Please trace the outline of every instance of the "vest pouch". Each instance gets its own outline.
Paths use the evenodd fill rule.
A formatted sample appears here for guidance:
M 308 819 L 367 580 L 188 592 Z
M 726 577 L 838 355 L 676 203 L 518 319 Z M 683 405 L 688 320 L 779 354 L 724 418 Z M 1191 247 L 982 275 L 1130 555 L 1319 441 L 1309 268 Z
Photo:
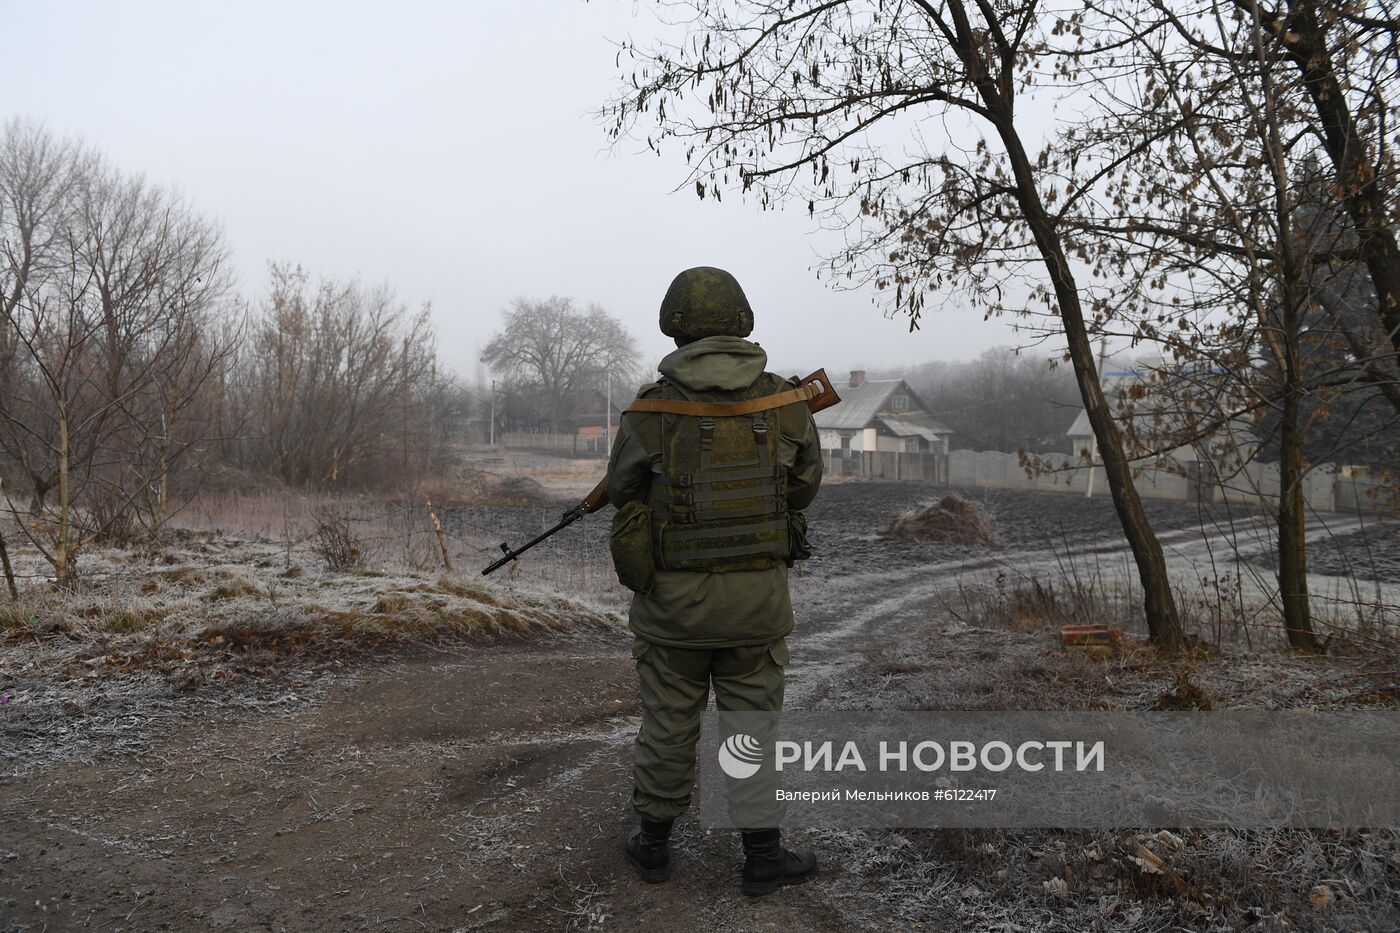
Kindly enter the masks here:
M 744 390 L 703 393 L 696 399 L 670 384 L 663 384 L 661 403 L 672 402 L 679 410 L 665 411 L 660 423 L 659 449 L 652 450 L 652 474 L 647 503 L 652 508 L 654 567 L 668 571 L 715 573 L 768 570 L 789 559 L 791 547 L 786 500 L 787 467 L 782 462 L 780 403 L 764 408 L 766 396 L 780 396 L 785 383 L 773 374 L 765 374 Z M 747 404 L 755 404 L 758 410 L 745 410 Z
M 612 522 L 609 541 L 611 555 L 619 582 L 630 590 L 644 595 L 650 593 L 654 584 L 655 570 L 651 524 L 651 510 L 647 505 L 635 500 L 626 503 L 617 510 Z
M 789 568 L 797 561 L 809 559 L 812 555 L 812 551 L 807 535 L 807 522 L 804 514 L 799 511 L 789 511 L 788 515 L 789 531 L 789 553 L 785 563 Z

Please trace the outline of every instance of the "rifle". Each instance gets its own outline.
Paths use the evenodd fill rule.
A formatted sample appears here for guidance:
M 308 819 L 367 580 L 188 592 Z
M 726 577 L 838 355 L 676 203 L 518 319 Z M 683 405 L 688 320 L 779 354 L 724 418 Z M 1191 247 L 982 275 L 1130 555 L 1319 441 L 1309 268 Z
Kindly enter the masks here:
M 499 545 L 504 556 L 492 563 L 482 571 L 482 575 L 488 575 L 514 560 L 533 547 L 587 515 L 599 510 L 608 502 L 606 485 L 608 480 L 604 477 L 582 501 L 563 512 L 559 522 L 518 548 L 512 549 L 504 542 Z M 795 380 L 796 388 L 790 391 L 799 394 L 813 414 L 841 402 L 822 368 L 805 377 Z M 704 408 L 711 414 L 723 417 L 727 408 L 744 408 L 746 412 L 756 410 L 744 402 L 726 404 L 643 399 L 634 402 L 624 411 L 648 411 L 690 414 L 692 408 Z M 751 402 L 763 402 L 764 397 Z

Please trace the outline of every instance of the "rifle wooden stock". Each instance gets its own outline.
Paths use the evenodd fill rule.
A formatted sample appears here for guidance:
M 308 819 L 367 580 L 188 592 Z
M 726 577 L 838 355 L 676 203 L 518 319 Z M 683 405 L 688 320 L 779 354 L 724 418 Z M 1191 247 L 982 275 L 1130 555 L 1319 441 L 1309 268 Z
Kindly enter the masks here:
M 585 498 L 579 506 L 586 515 L 601 509 L 604 505 L 608 504 L 606 475 Z
M 813 414 L 838 404 L 841 400 L 827 376 L 823 367 L 800 379 L 794 378 L 798 386 L 817 386 L 820 390 L 817 394 L 809 398 L 806 403 Z

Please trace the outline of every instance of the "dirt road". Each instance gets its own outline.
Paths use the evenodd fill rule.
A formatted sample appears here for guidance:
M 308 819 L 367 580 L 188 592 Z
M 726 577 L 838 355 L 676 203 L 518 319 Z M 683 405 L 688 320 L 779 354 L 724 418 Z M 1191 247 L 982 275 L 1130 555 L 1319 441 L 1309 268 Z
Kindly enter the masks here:
M 736 840 L 681 830 L 682 865 L 669 886 L 641 886 L 622 868 L 617 846 L 630 821 L 626 799 L 630 746 L 637 714 L 630 660 L 620 635 L 614 642 L 495 644 L 453 655 L 421 654 L 324 686 L 324 696 L 289 714 L 257 715 L 212 708 L 153 738 L 145 754 L 48 770 L 9 784 L 0 817 L 0 929 L 190 929 L 267 930 L 557 928 L 754 929 L 757 916 L 776 929 L 811 929 L 812 905 L 800 895 L 759 907 L 736 898 Z
M 1177 900 L 1109 901 L 1086 887 L 1081 897 L 1047 897 L 1044 883 L 1064 869 L 1047 858 L 1089 842 L 1074 835 L 896 833 L 790 834 L 822 851 L 821 882 L 753 901 L 737 895 L 738 845 L 734 836 L 679 824 L 675 871 L 668 885 L 643 885 L 621 863 L 619 845 L 629 825 L 628 767 L 638 711 L 625 631 L 586 636 L 493 642 L 447 652 L 424 650 L 352 669 L 316 669 L 215 691 L 178 696 L 168 684 L 113 695 L 98 685 L 74 693 L 68 734 L 16 737 L 36 750 L 5 783 L 0 809 L 0 930 L 418 930 L 537 929 L 798 930 L 1147 928 L 1180 914 Z M 846 570 L 831 549 L 794 587 L 800 624 L 791 641 L 790 706 L 812 708 L 1000 708 L 1149 706 L 1173 675 L 1150 665 L 1105 667 L 1055 650 L 1047 632 L 981 628 L 960 618 L 954 592 L 973 574 L 1052 567 L 1064 554 L 1029 532 L 1013 550 L 882 561 L 872 525 L 889 506 L 863 508 L 856 488 L 832 505 L 864 539 L 843 541 Z M 1300 681 L 1243 663 L 1196 675 L 1218 693 L 1288 701 Z M 1308 690 L 1343 689 L 1349 672 L 1325 662 L 1281 662 L 1306 667 Z M 1122 561 L 1114 535 L 1105 535 L 1089 549 L 1102 567 Z M 1166 541 L 1197 548 L 1202 535 L 1182 522 Z M 895 486 L 894 499 L 921 494 Z

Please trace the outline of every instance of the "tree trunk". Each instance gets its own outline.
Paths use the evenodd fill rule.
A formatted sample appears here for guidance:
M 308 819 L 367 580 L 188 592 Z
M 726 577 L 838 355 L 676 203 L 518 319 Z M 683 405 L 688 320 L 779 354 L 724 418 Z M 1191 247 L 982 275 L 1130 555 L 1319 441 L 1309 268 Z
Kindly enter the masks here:
M 3 571 L 8 590 L 12 599 L 17 601 L 19 596 L 3 532 L 0 530 L 0 567 Z
M 166 452 L 163 448 L 159 463 L 160 474 L 158 489 L 158 497 L 154 519 L 153 538 L 157 543 L 161 540 L 168 513 L 168 481 L 169 465 Z
M 1400 353 L 1400 247 L 1389 224 L 1384 194 L 1370 165 L 1363 161 L 1363 146 L 1334 67 L 1316 2 L 1312 0 L 1292 0 L 1286 26 L 1282 26 L 1274 33 L 1298 68 L 1321 122 L 1323 141 L 1349 216 L 1358 235 L 1358 247 L 1376 292 L 1377 313 L 1393 347 Z
M 1167 651 L 1181 650 L 1185 643 L 1162 551 L 1138 495 L 1119 432 L 1103 394 L 1077 288 L 1056 224 L 1047 212 L 1037 188 L 1035 172 L 1016 127 L 1013 114 L 1014 76 L 1008 73 L 994 77 L 982 61 L 980 43 L 974 39 L 962 2 L 950 4 L 956 23 L 960 55 L 1007 152 L 1015 181 L 1015 196 L 1050 277 L 1083 403 L 1099 447 L 1099 454 L 1121 526 L 1133 552 L 1144 594 L 1144 607 L 1150 642 Z M 1003 58 L 1002 69 L 1008 71 L 1012 63 Z
M 1099 456 L 1119 520 L 1134 556 L 1144 594 L 1144 609 L 1151 642 L 1166 650 L 1180 650 L 1185 643 L 1162 550 L 1148 519 L 1133 481 L 1131 467 L 1124 450 L 1121 437 L 1102 391 L 1092 348 L 1072 281 L 1062 286 L 1072 299 L 1067 301 L 1060 282 L 1056 282 L 1056 291 L 1074 369 L 1087 415 L 1097 441 Z
M 1306 571 L 1304 477 L 1302 449 L 1301 401 L 1307 389 L 1302 371 L 1301 347 L 1302 320 L 1306 291 L 1304 270 L 1312 271 L 1304 251 L 1298 248 L 1285 146 L 1269 69 L 1261 70 L 1267 126 L 1266 145 L 1272 176 L 1278 235 L 1281 306 L 1279 338 L 1270 340 L 1276 357 L 1281 356 L 1283 401 L 1280 431 L 1280 482 L 1278 512 L 1278 577 L 1287 639 L 1293 649 L 1316 651 L 1311 623 Z M 1337 115 L 1328 110 L 1338 106 L 1348 125 L 1343 133 L 1352 139 L 1341 147 L 1351 153 L 1336 152 L 1338 177 L 1345 180 L 1350 171 L 1343 166 L 1357 157 L 1355 131 L 1338 86 L 1335 99 L 1327 102 L 1327 79 L 1336 84 L 1329 60 L 1302 63 L 1304 78 L 1326 125 Z M 1385 317 L 1387 301 L 1381 290 L 1383 279 L 1376 279 L 1379 312 Z M 1326 145 L 1331 152 L 1338 128 L 1325 125 Z M 1361 240 L 1367 239 L 1359 215 L 1353 214 Z M 1311 25 L 1315 40 L 1322 38 L 1315 19 Z M 1321 65 L 1325 75 L 1308 74 Z M 1285 35 L 1284 47 L 1297 44 Z M 1353 197 L 1347 196 L 1349 211 Z M 1258 7 L 1253 11 L 1258 24 Z
M 70 443 L 67 409 L 60 403 L 59 420 L 59 480 L 58 484 L 59 502 L 59 522 L 53 561 L 56 585 L 61 589 L 69 589 L 73 581 L 72 566 L 73 562 L 72 545 L 71 485 L 69 473 Z
M 1301 463 L 1296 424 L 1298 406 L 1296 398 L 1285 402 L 1285 420 L 1281 434 L 1284 448 L 1280 464 L 1280 499 L 1278 512 L 1279 554 L 1278 578 L 1283 607 L 1284 623 L 1290 647 L 1304 651 L 1316 651 L 1317 647 L 1312 629 L 1306 569 L 1306 553 L 1304 535 L 1305 501 L 1303 496 Z
M 1292 289 L 1286 289 L 1283 326 L 1283 340 L 1285 357 L 1283 410 L 1280 431 L 1280 485 L 1278 515 L 1279 586 L 1283 606 L 1284 624 L 1290 646 L 1301 651 L 1317 651 L 1312 629 L 1306 571 L 1305 524 L 1305 503 L 1303 495 L 1303 465 L 1301 447 L 1300 411 L 1303 388 L 1300 377 L 1298 353 L 1298 312 Z

